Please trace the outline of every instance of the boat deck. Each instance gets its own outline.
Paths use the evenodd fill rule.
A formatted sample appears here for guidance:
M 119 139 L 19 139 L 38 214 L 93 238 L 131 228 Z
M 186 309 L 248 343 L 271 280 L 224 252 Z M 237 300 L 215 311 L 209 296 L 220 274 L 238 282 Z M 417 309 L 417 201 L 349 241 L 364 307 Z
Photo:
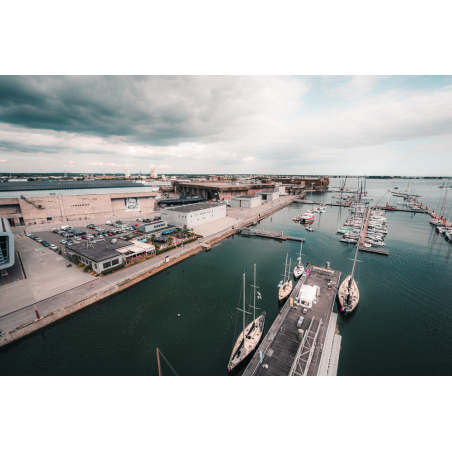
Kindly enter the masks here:
M 338 353 L 337 345 L 340 341 L 340 336 L 334 334 L 337 316 L 333 313 L 341 272 L 316 266 L 310 264 L 306 267 L 310 270 L 310 274 L 300 279 L 266 335 L 259 349 L 263 354 L 263 360 L 261 364 L 258 350 L 243 373 L 244 376 L 288 376 L 291 370 L 297 355 L 304 375 L 334 375 L 337 369 Z M 294 299 L 299 292 L 302 284 L 320 287 L 320 292 L 308 313 L 303 315 L 301 307 L 290 308 L 290 296 Z M 305 332 L 304 341 L 300 342 L 298 336 L 300 327 Z M 304 317 L 301 327 L 296 325 L 300 316 Z M 327 287 L 329 280 L 335 283 L 331 289 Z M 332 339 L 327 341 L 327 331 Z M 305 360 L 309 355 L 309 363 Z M 300 374 L 298 370 L 294 375 Z M 336 345 L 335 350 L 331 349 Z M 325 356 L 322 360 L 323 353 Z

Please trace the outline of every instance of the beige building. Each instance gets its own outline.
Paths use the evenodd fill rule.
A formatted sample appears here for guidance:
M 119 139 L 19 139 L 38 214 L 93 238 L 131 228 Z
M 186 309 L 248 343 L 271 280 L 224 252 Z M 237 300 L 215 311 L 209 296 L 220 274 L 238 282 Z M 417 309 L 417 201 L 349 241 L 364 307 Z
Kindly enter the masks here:
M 150 216 L 154 210 L 155 200 L 158 192 L 152 191 L 152 187 L 147 187 L 141 184 L 103 181 L 96 181 L 90 185 L 81 182 L 63 183 L 48 185 L 44 183 L 37 185 L 30 182 L 17 191 L 13 191 L 4 183 L 0 183 L 0 217 L 7 218 L 12 226 L 37 224 L 49 222 L 65 222 L 95 218 L 104 218 L 124 217 L 131 214 L 141 217 Z M 40 190 L 34 188 L 39 186 Z

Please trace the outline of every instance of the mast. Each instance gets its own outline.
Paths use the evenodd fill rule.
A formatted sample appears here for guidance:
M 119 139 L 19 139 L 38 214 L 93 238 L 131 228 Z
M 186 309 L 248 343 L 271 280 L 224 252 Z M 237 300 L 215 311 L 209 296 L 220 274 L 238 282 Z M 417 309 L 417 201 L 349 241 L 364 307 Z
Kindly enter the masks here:
M 254 264 L 254 284 L 253 289 L 254 287 L 254 294 L 253 313 L 253 317 L 254 321 L 256 319 L 255 314 L 256 306 L 255 308 L 256 298 L 256 264 Z
M 245 344 L 245 272 L 243 275 L 243 340 Z
M 444 221 L 446 221 L 445 216 L 445 211 L 447 200 L 447 194 L 448 190 L 446 190 L 445 199 L 444 203 L 443 214 L 442 216 Z
M 160 363 L 159 354 L 159 349 L 157 348 L 156 350 L 158 363 L 159 375 L 160 376 L 162 376 L 161 371 Z
M 291 261 L 291 257 L 290 259 L 289 267 L 288 276 L 288 280 L 289 282 L 290 274 Z
M 285 269 L 284 272 L 284 281 L 283 281 L 285 284 L 286 276 L 287 268 L 288 252 L 286 255 Z

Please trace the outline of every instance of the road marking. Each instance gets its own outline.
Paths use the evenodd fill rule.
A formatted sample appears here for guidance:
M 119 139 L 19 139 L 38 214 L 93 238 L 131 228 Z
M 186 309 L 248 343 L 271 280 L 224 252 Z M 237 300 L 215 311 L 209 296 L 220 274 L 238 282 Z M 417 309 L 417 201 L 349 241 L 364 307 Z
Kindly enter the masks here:
M 43 247 L 36 249 L 38 251 L 42 250 L 45 248 Z

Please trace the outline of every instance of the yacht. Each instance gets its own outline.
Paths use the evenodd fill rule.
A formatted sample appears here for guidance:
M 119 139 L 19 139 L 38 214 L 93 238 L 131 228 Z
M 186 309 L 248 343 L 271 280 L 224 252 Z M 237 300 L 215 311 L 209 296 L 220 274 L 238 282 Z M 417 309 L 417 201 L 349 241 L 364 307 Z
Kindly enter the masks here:
M 234 369 L 249 356 L 251 355 L 258 345 L 263 335 L 264 330 L 266 313 L 264 311 L 260 316 L 256 317 L 256 309 L 260 309 L 256 305 L 256 294 L 258 299 L 261 299 L 256 282 L 256 264 L 254 264 L 254 270 L 253 299 L 254 301 L 253 306 L 249 306 L 253 309 L 253 321 L 246 326 L 246 313 L 251 314 L 246 311 L 245 282 L 245 272 L 243 275 L 243 309 L 237 309 L 243 313 L 243 329 L 236 341 L 231 354 L 228 365 L 228 371 L 230 372 Z
M 283 277 L 284 279 L 280 283 L 278 296 L 279 302 L 281 302 L 287 298 L 290 294 L 292 291 L 293 284 L 291 279 L 290 278 L 290 262 L 289 265 L 289 270 L 287 267 L 288 253 L 286 257 L 285 269 Z
M 295 278 L 299 278 L 303 273 L 304 271 L 304 267 L 301 263 L 302 249 L 302 242 L 300 242 L 300 254 L 298 258 L 297 257 L 298 263 L 294 268 L 293 273 L 293 274 Z

